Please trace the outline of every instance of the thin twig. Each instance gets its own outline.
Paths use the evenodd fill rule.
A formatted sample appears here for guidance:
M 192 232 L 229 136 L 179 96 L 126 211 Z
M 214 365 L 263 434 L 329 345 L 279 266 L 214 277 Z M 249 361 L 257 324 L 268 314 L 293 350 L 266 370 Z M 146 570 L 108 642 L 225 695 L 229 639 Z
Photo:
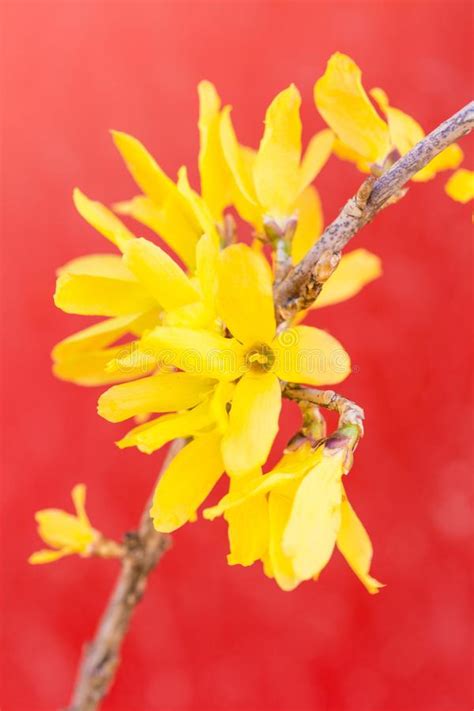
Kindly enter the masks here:
M 347 202 L 336 219 L 326 228 L 321 237 L 304 258 L 275 289 L 275 302 L 277 306 L 277 314 L 280 320 L 289 319 L 296 311 L 308 308 L 320 292 L 324 281 L 328 278 L 327 269 L 323 269 L 323 279 L 319 273 L 321 261 L 328 262 L 332 255 L 338 255 L 353 236 L 393 199 L 398 197 L 405 183 L 442 151 L 457 140 L 471 131 L 474 126 L 474 100 L 440 125 L 393 165 L 386 173 L 376 180 L 370 178 L 365 181 L 356 195 Z
M 283 393 L 286 398 L 297 401 L 299 403 L 310 403 L 319 407 L 323 407 L 338 412 L 339 416 L 339 428 L 348 425 L 355 425 L 363 432 L 364 411 L 358 404 L 331 390 L 321 390 L 288 383 L 285 387 Z
M 123 558 L 121 570 L 114 589 L 104 611 L 93 641 L 87 644 L 80 666 L 70 705 L 66 711 L 95 711 L 112 684 L 120 659 L 120 650 L 135 608 L 143 596 L 147 583 L 147 578 L 170 545 L 170 536 L 155 531 L 149 512 L 151 505 L 150 499 L 144 508 L 137 532 L 127 536 L 127 552 Z M 184 444 L 184 440 L 175 440 L 171 446 L 162 468 L 162 472 Z

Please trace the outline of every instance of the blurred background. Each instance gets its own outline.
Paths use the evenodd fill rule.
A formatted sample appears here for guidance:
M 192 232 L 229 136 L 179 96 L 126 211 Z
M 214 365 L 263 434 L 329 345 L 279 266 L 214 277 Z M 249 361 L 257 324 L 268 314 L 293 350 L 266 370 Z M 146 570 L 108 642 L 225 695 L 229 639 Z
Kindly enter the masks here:
M 117 536 L 134 527 L 159 469 L 161 457 L 117 450 L 113 443 L 129 426 L 107 424 L 95 414 L 98 392 L 58 381 L 51 375 L 49 353 L 54 343 L 91 321 L 58 312 L 52 302 L 56 267 L 79 255 L 113 249 L 76 214 L 70 196 L 74 185 L 107 204 L 131 196 L 136 190 L 110 140 L 109 128 L 125 130 L 141 139 L 172 177 L 184 162 L 197 187 L 197 82 L 205 77 L 215 82 L 224 102 L 232 104 L 237 133 L 245 144 L 258 145 L 265 108 L 276 93 L 294 80 L 302 94 L 306 140 L 323 125 L 312 101 L 312 88 L 332 51 L 348 52 L 363 68 L 365 87 L 384 86 L 394 105 L 410 112 L 428 131 L 471 99 L 472 77 L 470 54 L 471 3 L 454 1 L 318 2 L 79 0 L 16 2 L 2 4 L 2 230 L 4 475 L 1 496 L 3 578 L 2 711 L 52 711 L 67 703 L 82 644 L 91 636 L 119 568 L 114 561 L 67 559 L 46 567 L 28 567 L 27 556 L 39 546 L 33 511 L 50 506 L 69 508 L 71 486 L 82 481 L 88 485 L 90 518 L 104 533 Z M 354 242 L 382 256 L 385 274 L 354 300 L 315 312 L 311 323 L 330 330 L 352 354 L 355 372 L 339 389 L 365 407 L 368 427 L 346 487 L 376 547 L 372 573 L 388 585 L 378 596 L 370 597 L 337 553 L 317 583 L 306 583 L 293 593 L 283 593 L 257 568 L 228 567 L 225 524 L 201 521 L 181 529 L 151 582 L 127 639 L 118 677 L 104 711 L 468 711 L 470 707 L 470 668 L 472 597 L 469 587 L 471 500 L 470 330 L 472 311 L 470 208 L 452 202 L 443 192 L 446 174 L 427 184 L 413 184 L 405 200 L 381 214 Z M 317 180 L 328 222 L 361 181 L 354 168 L 333 158 Z M 294 428 L 294 411 L 286 413 L 280 447 Z

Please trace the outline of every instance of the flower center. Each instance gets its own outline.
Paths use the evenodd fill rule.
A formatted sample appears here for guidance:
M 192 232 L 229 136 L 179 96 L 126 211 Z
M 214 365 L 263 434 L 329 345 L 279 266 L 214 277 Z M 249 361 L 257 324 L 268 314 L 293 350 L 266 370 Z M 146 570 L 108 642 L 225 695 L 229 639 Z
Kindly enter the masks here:
M 275 361 L 275 356 L 271 348 L 266 343 L 259 343 L 252 346 L 245 354 L 245 362 L 250 371 L 257 373 L 261 373 L 270 371 Z

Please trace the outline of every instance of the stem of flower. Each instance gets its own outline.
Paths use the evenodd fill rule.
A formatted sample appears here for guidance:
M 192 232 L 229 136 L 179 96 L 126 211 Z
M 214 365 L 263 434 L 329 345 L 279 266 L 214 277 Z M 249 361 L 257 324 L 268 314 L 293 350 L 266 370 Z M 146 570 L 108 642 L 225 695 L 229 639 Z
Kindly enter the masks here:
M 148 576 L 158 563 L 170 545 L 170 536 L 155 531 L 149 512 L 152 500 L 148 500 L 145 506 L 137 532 L 128 535 L 125 545 L 126 551 L 122 559 L 121 570 L 114 588 L 99 623 L 94 639 L 86 645 L 69 707 L 64 711 L 95 711 L 111 686 L 120 662 L 121 647 L 136 606 L 141 599 L 146 588 Z M 172 459 L 184 445 L 184 440 L 175 440 L 171 446 L 162 468 L 163 472 Z

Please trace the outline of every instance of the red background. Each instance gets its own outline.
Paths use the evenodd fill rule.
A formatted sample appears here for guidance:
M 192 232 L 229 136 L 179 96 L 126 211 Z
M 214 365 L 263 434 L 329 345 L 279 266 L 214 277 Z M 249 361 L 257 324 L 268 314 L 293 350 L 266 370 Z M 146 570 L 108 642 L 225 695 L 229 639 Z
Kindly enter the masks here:
M 204 77 L 215 81 L 225 102 L 233 103 L 238 133 L 245 142 L 257 145 L 265 108 L 275 93 L 294 80 L 303 94 L 306 138 L 323 125 L 312 104 L 312 85 L 334 50 L 349 52 L 363 68 L 366 86 L 383 85 L 392 99 L 429 129 L 469 101 L 469 4 L 460 2 L 78 2 L 17 2 L 3 4 L 3 109 L 2 264 L 6 457 L 2 493 L 4 580 L 3 588 L 2 711 L 49 711 L 67 703 L 81 644 L 90 637 L 117 572 L 116 562 L 70 559 L 45 567 L 28 567 L 26 557 L 38 546 L 33 511 L 46 506 L 70 506 L 69 491 L 77 481 L 89 484 L 89 513 L 96 526 L 117 537 L 136 521 L 158 469 L 160 457 L 118 451 L 112 443 L 127 426 L 111 425 L 95 416 L 97 392 L 54 380 L 48 356 L 53 344 L 88 321 L 56 311 L 52 302 L 55 268 L 75 256 L 109 248 L 76 214 L 70 198 L 73 185 L 107 202 L 132 196 L 135 190 L 107 134 L 113 127 L 139 136 L 171 175 L 186 162 L 196 185 L 197 117 L 196 83 Z M 370 532 L 375 546 L 374 574 L 388 585 L 377 597 L 369 596 L 337 554 L 319 581 L 283 594 L 260 570 L 227 567 L 225 525 L 200 522 L 178 532 L 135 617 L 117 681 L 103 709 L 111 711 L 464 711 L 470 708 L 469 490 L 470 484 L 469 332 L 471 293 L 469 210 L 444 196 L 444 175 L 426 185 L 414 185 L 402 203 L 386 211 L 355 240 L 383 256 L 385 275 L 353 301 L 318 312 L 313 322 L 331 330 L 346 345 L 357 368 L 340 390 L 366 407 L 367 430 L 347 485 L 352 499 Z M 333 159 L 318 181 L 328 220 L 361 181 L 354 169 Z

